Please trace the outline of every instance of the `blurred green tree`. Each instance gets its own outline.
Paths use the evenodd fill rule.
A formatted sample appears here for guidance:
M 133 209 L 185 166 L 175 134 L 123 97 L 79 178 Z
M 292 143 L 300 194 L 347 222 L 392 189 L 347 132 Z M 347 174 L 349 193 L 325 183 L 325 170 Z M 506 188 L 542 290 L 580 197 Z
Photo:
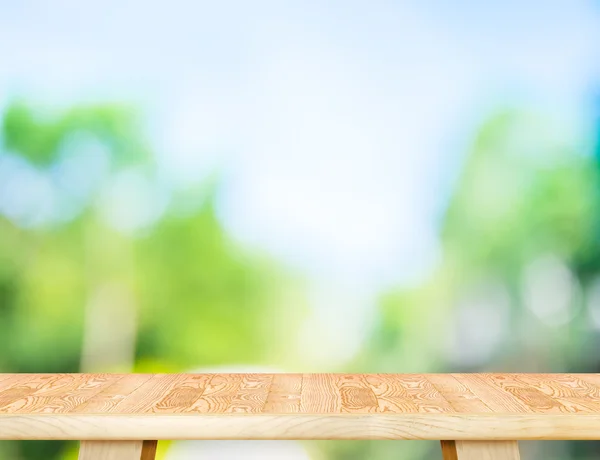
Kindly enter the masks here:
M 590 326 L 586 303 L 588 284 L 599 277 L 600 181 L 595 157 L 586 153 L 585 144 L 567 133 L 543 115 L 514 109 L 502 111 L 489 118 L 477 132 L 450 197 L 440 228 L 442 255 L 439 264 L 421 285 L 398 289 L 382 294 L 377 324 L 367 347 L 354 366 L 364 371 L 385 372 L 514 371 L 598 372 L 598 357 L 592 350 L 599 334 Z M 384 459 L 403 453 L 412 458 L 427 458 L 437 446 L 420 442 L 410 448 L 389 443 L 369 442 L 356 445 L 337 444 L 332 447 L 337 458 L 351 458 L 354 449 L 359 449 L 363 458 Z M 550 449 L 570 459 L 569 451 L 581 458 L 591 455 L 593 447 L 539 444 L 531 453 L 537 458 L 550 458 Z
M 219 185 L 199 187 L 203 194 L 166 187 L 143 135 L 142 124 L 135 110 L 122 105 L 81 106 L 60 111 L 36 109 L 19 100 L 8 106 L 3 118 L 1 160 L 11 159 L 18 167 L 50 182 L 54 208 L 44 221 L 21 219 L 18 207 L 28 205 L 22 194 L 31 192 L 16 185 L 0 198 L 11 203 L 0 203 L 0 222 L 0 372 L 155 371 L 182 371 L 206 366 L 264 363 L 282 344 L 274 341 L 284 337 L 268 333 L 281 315 L 274 299 L 280 293 L 283 274 L 271 261 L 241 249 L 225 232 L 216 215 L 214 201 Z M 22 442 L 0 444 L 0 458 L 53 460 L 65 451 L 64 443 Z M 138 195 L 155 205 L 159 196 L 163 202 L 139 225 L 131 218 L 139 212 L 137 200 L 129 201 L 127 195 L 138 184 L 143 186 Z M 9 170 L 2 176 L 10 180 L 13 172 Z

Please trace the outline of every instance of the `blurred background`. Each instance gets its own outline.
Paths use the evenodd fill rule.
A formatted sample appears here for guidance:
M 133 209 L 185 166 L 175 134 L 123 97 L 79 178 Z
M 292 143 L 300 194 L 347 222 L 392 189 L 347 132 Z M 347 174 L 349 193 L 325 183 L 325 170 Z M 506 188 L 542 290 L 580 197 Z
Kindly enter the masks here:
M 480 2 L 470 1 L 196 1 L 1 1 L 0 7 L 0 372 L 182 372 L 186 371 L 407 372 L 491 371 L 600 372 L 600 2 L 577 0 Z M 162 442 L 160 460 L 210 459 L 375 460 L 441 458 L 438 442 Z M 0 460 L 75 460 L 77 444 L 54 442 L 0 442 Z M 523 444 L 525 459 L 600 459 L 599 443 L 548 442 Z

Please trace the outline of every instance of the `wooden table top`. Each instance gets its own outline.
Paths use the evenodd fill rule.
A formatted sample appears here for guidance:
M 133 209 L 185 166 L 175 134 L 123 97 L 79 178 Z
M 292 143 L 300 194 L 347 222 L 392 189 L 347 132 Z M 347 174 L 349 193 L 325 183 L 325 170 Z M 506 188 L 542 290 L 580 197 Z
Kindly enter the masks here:
M 600 374 L 127 374 L 0 374 L 0 439 L 436 439 L 474 440 L 553 439 L 600 439 Z

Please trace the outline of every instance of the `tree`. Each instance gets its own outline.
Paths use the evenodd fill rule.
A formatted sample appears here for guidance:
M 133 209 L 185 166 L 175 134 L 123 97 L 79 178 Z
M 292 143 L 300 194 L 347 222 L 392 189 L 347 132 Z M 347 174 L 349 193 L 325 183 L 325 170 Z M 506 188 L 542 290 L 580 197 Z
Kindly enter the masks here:
M 175 187 L 165 187 L 148 143 L 143 139 L 142 123 L 134 110 L 122 105 L 80 106 L 59 111 L 35 109 L 19 100 L 7 108 L 2 125 L 3 150 L 0 154 L 0 166 L 7 181 L 20 177 L 35 177 L 47 185 L 43 192 L 52 195 L 51 209 L 40 219 L 39 201 L 48 198 L 40 193 L 34 199 L 25 199 L 35 191 L 8 181 L 0 198 L 0 372 L 140 371 L 178 371 L 218 364 L 264 362 L 270 350 L 279 348 L 278 336 L 267 332 L 280 315 L 274 301 L 285 275 L 270 261 L 237 246 L 218 221 L 214 205 L 219 183 L 183 193 Z M 4 453 L 12 458 L 53 460 L 66 448 L 63 443 L 4 443 Z M 138 197 L 154 207 L 140 213 Z
M 594 339 L 584 303 L 589 282 L 597 278 L 600 259 L 598 236 L 600 182 L 595 158 L 584 154 L 578 140 L 567 136 L 545 116 L 520 110 L 506 110 L 498 113 L 485 122 L 476 134 L 448 203 L 440 228 L 442 255 L 439 265 L 422 285 L 396 289 L 382 295 L 379 310 L 380 318 L 369 345 L 355 367 L 387 372 L 496 371 L 597 371 L 597 356 L 586 351 Z M 364 456 L 373 459 L 391 457 L 392 445 L 364 444 Z M 415 457 L 426 454 L 428 447 L 424 444 L 410 452 Z M 539 458 L 548 458 L 547 446 L 540 446 Z M 571 448 L 565 445 L 561 448 L 566 459 Z

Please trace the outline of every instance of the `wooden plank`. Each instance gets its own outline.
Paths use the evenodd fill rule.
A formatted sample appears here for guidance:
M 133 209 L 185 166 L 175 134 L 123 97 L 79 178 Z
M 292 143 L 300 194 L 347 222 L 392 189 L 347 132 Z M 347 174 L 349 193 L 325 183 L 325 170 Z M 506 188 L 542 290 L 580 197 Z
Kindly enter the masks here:
M 136 389 L 111 410 L 116 413 L 157 413 L 161 412 L 174 413 L 186 411 L 196 400 L 200 398 L 210 378 L 208 375 L 180 374 L 157 374 Z
M 525 403 L 536 412 L 575 413 L 600 410 L 600 389 L 574 375 L 530 374 L 493 374 L 488 377 L 492 382 L 506 390 Z
M 534 384 L 527 384 L 525 381 L 526 377 L 520 378 L 514 375 L 490 374 L 487 379 L 490 383 L 502 389 L 524 404 L 530 410 L 536 412 L 558 413 L 563 412 L 570 412 L 568 408 L 558 398 L 552 397 L 542 390 L 542 381 L 537 375 Z M 548 382 L 553 388 L 558 388 L 557 382 Z
M 39 412 L 46 413 L 70 413 L 78 406 L 82 404 L 120 379 L 122 376 L 106 374 L 94 374 L 92 378 L 81 374 L 76 374 L 74 379 L 70 381 L 67 377 L 61 380 L 62 385 L 56 387 L 47 391 L 41 390 L 30 396 L 32 407 L 39 407 Z M 25 408 L 21 408 L 18 413 L 29 412 Z
M 385 378 L 403 387 L 408 398 L 412 400 L 419 412 L 428 413 L 432 413 L 455 412 L 450 404 L 429 380 L 423 375 L 412 374 L 414 375 L 404 375 L 400 376 L 386 375 Z
M 155 458 L 157 443 L 156 441 L 81 441 L 78 460 L 154 460 Z
M 132 374 L 134 375 L 121 376 L 121 378 L 89 399 L 73 409 L 72 413 L 88 413 L 88 414 L 112 412 L 116 407 L 132 393 L 153 377 L 153 374 Z
M 470 392 L 474 394 L 495 412 L 506 413 L 525 413 L 534 412 L 532 408 L 509 392 L 494 384 L 488 374 L 452 374 L 456 379 L 469 389 Z
M 43 374 L 38 375 L 32 374 L 14 375 L 9 379 L 0 383 L 2 386 L 0 393 L 0 413 L 13 411 L 16 406 L 24 399 L 30 396 L 41 388 L 43 388 L 46 383 L 58 380 L 63 376 Z
M 272 379 L 272 375 L 266 374 L 246 374 L 242 376 L 239 388 L 237 393 L 232 399 L 225 412 L 228 413 L 260 413 L 265 405 L 267 400 L 269 389 Z
M 300 413 L 300 403 L 302 387 L 302 374 L 274 374 L 272 380 L 267 399 L 263 412 L 276 414 L 279 413 Z
M 205 413 L 216 414 L 225 413 L 230 406 L 233 399 L 237 394 L 242 381 L 242 374 L 216 374 L 211 377 L 203 393 L 185 412 L 188 413 Z
M 160 398 L 154 404 L 150 406 L 149 410 L 155 413 L 163 412 L 168 413 L 176 413 L 185 412 L 196 400 L 200 398 L 207 384 L 210 380 L 211 376 L 205 374 L 191 375 L 182 374 L 176 379 L 172 386 L 165 390 Z
M 2 412 L 1 408 L 12 403 L 18 398 L 36 391 L 32 389 L 24 391 L 15 388 L 18 384 L 20 382 L 32 377 L 30 374 L 2 374 L 3 379 L 0 382 L 0 413 Z
M 520 458 L 517 441 L 441 441 L 443 460 L 519 460 Z
M 600 379 L 598 374 L 311 374 L 55 374 L 0 374 L 0 439 L 74 439 L 97 440 L 184 439 L 417 439 L 482 440 L 491 441 L 525 439 L 600 439 Z
M 427 380 L 433 385 L 448 402 L 456 412 L 473 413 L 487 413 L 494 412 L 484 402 L 472 393 L 467 386 L 459 381 L 453 376 L 449 374 L 431 374 L 426 376 Z
M 14 374 L 0 373 L 0 382 L 6 382 L 9 380 L 13 380 L 19 379 L 24 377 L 24 374 Z
M 106 386 L 119 378 L 118 376 L 106 374 L 95 374 L 91 375 L 79 374 L 35 374 L 19 380 L 10 387 L 4 395 L 0 395 L 0 412 L 6 413 L 57 412 L 69 412 L 75 407 L 91 397 Z M 12 400 L 8 402 L 9 395 Z
M 146 413 L 230 413 L 234 412 L 263 413 L 445 413 L 484 414 L 567 413 L 596 414 L 600 413 L 600 377 L 596 374 L 441 374 L 418 375 L 390 374 L 132 374 L 0 374 L 0 414 L 15 413 L 78 413 L 82 414 L 109 413 L 139 414 Z
M 403 376 L 400 376 L 396 379 L 390 375 L 380 374 L 372 374 L 364 376 L 366 381 L 372 389 L 378 401 L 378 412 L 383 413 L 418 413 L 419 409 L 413 398 L 410 397 L 404 386 L 400 384 L 399 379 Z
M 474 415 L 435 413 L 415 413 L 397 414 L 389 413 L 349 414 L 249 414 L 245 413 L 221 414 L 179 414 L 175 415 L 157 414 L 113 414 L 92 415 L 70 414 L 12 414 L 0 415 L 0 440 L 14 439 L 47 440 L 134 440 L 145 439 L 186 440 L 238 440 L 315 439 L 330 440 L 334 439 L 429 440 L 554 440 L 598 440 L 600 432 L 600 415 L 558 414 L 482 414 Z
M 571 374 L 578 378 L 596 387 L 600 388 L 600 374 Z
M 336 382 L 340 396 L 341 402 L 341 413 L 376 413 L 379 407 L 378 400 L 373 390 L 363 375 L 339 375 Z
M 321 413 L 336 414 L 341 412 L 341 400 L 338 387 L 334 382 L 334 378 L 333 374 L 304 374 L 300 405 L 300 409 L 302 413 Z

